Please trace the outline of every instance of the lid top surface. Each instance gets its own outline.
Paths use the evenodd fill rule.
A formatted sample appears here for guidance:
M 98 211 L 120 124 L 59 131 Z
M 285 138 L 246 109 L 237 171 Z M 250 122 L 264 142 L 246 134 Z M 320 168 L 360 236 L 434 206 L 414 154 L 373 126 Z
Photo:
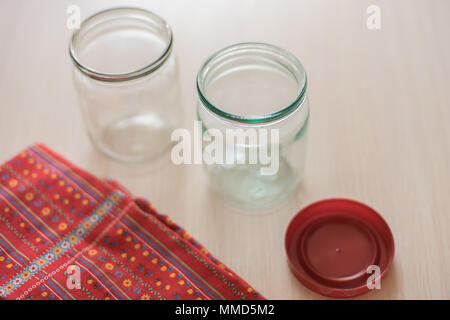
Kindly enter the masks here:
M 342 199 L 329 199 L 314 203 L 300 211 L 292 220 L 286 233 L 285 243 L 290 267 L 300 281 L 315 292 L 332 297 L 348 297 L 368 292 L 367 279 L 372 275 L 371 266 L 378 266 L 382 278 L 391 265 L 394 253 L 394 243 L 391 231 L 386 223 L 378 213 L 366 205 L 352 200 Z

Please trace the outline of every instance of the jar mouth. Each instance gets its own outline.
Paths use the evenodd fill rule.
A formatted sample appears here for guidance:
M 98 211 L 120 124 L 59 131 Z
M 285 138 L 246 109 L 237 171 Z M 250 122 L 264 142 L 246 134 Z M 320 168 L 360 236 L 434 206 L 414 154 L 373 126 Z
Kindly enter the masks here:
M 208 58 L 201 68 L 197 76 L 197 90 L 200 101 L 208 110 L 221 117 L 229 120 L 246 123 L 255 123 L 270 122 L 284 117 L 301 107 L 306 96 L 307 82 L 307 76 L 305 71 L 299 60 L 291 53 L 283 49 L 276 46 L 264 43 L 251 42 L 240 43 L 229 46 L 217 52 Z M 276 110 L 266 113 L 244 115 L 233 112 L 225 111 L 224 105 L 214 104 L 208 96 L 207 91 L 208 82 L 218 73 L 223 72 L 227 63 L 231 64 L 244 55 L 251 56 L 257 61 L 269 62 L 281 69 L 294 79 L 296 83 L 296 90 L 295 94 L 289 102 L 280 106 L 276 106 Z M 247 65 L 243 64 L 244 68 Z
M 74 64 L 79 70 L 89 77 L 97 80 L 109 82 L 117 82 L 135 79 L 149 74 L 161 67 L 170 55 L 173 47 L 173 34 L 170 27 L 163 18 L 145 9 L 130 7 L 118 7 L 101 11 L 89 17 L 81 23 L 80 28 L 73 33 L 69 47 L 69 53 Z M 87 43 L 95 41 L 96 37 L 102 36 L 106 34 L 120 31 L 121 24 L 130 30 L 134 29 L 142 33 L 146 33 L 153 36 L 162 44 L 161 48 L 154 58 L 144 62 L 141 65 L 129 68 L 130 70 L 115 72 L 108 72 L 97 68 L 84 62 L 80 55 L 80 51 L 87 47 Z

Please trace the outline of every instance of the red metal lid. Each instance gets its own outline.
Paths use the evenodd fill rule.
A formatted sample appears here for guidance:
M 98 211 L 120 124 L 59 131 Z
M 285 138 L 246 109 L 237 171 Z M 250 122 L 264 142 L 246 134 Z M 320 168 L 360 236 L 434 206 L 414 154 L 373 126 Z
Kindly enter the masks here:
M 312 204 L 301 210 L 291 221 L 287 229 L 285 239 L 285 246 L 291 270 L 302 283 L 313 291 L 326 296 L 343 298 L 355 296 L 370 291 L 367 280 L 375 275 L 378 266 L 380 274 L 380 280 L 384 277 L 392 263 L 394 255 L 394 240 L 390 228 L 381 216 L 371 208 L 364 204 L 349 199 L 327 199 Z

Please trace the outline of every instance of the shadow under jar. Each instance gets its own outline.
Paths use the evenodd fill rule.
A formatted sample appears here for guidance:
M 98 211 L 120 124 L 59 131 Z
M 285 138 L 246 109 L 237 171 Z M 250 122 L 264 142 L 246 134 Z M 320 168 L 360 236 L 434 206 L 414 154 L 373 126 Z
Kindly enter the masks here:
M 95 146 L 111 158 L 125 162 L 138 162 L 157 157 L 169 149 L 171 144 L 170 135 L 174 128 L 178 127 L 181 119 L 179 76 L 176 59 L 172 51 L 173 43 L 172 31 L 166 22 L 158 16 L 148 11 L 135 8 L 116 8 L 100 12 L 87 19 L 81 24 L 81 28 L 74 33 L 70 45 L 70 55 L 74 63 L 73 78 L 78 94 L 82 113 L 91 139 Z
M 241 43 L 226 48 L 211 56 L 200 69 L 197 79 L 198 99 L 198 118 L 202 121 L 204 141 L 215 141 L 218 131 L 222 133 L 224 154 L 222 161 L 209 162 L 206 166 L 213 189 L 223 197 L 239 207 L 254 209 L 270 208 L 278 204 L 288 196 L 300 182 L 305 163 L 306 147 L 306 136 L 309 117 L 309 106 L 306 94 L 307 82 L 306 73 L 298 59 L 287 51 L 272 45 L 261 43 Z M 259 152 L 263 149 L 267 150 L 266 155 L 275 154 L 278 149 L 278 156 L 270 161 L 278 161 L 271 173 L 264 173 L 262 168 L 268 168 L 267 159 L 263 162 Z M 245 133 L 242 139 L 227 139 L 227 134 L 233 131 L 236 136 Z M 278 131 L 278 139 L 271 139 L 272 130 Z M 250 160 L 252 152 L 259 157 L 257 162 Z M 232 149 L 233 162 L 225 160 Z M 209 142 L 203 142 L 204 157 Z M 262 139 L 261 131 L 266 131 L 267 139 Z M 258 139 L 256 144 L 254 138 L 255 134 Z

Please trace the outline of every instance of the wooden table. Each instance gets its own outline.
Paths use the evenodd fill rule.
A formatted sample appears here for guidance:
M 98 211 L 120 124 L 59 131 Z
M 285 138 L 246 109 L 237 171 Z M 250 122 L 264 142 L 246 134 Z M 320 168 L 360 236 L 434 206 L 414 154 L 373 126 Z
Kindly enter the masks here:
M 124 1 L 1 0 L 0 5 L 0 158 L 2 162 L 32 143 L 43 142 L 75 163 L 99 176 L 113 175 L 137 195 L 147 197 L 158 208 L 187 229 L 213 253 L 270 299 L 314 299 L 323 298 L 299 284 L 288 269 L 283 242 L 285 229 L 292 216 L 310 202 L 329 197 L 350 197 L 369 204 L 381 213 L 390 225 L 396 241 L 396 254 L 393 266 L 381 288 L 361 297 L 371 299 L 450 298 L 450 1 L 442 0 L 355 0 L 263 1 L 259 0 L 195 1 L 128 1 L 130 5 L 144 7 L 163 16 L 173 28 L 180 67 L 184 107 L 186 112 L 185 127 L 191 130 L 195 118 L 196 96 L 194 81 L 197 71 L 208 55 L 232 43 L 247 41 L 263 41 L 283 47 L 298 56 L 308 71 L 311 117 L 306 176 L 301 186 L 291 198 L 273 212 L 262 216 L 242 215 L 227 207 L 209 188 L 207 178 L 201 166 L 191 165 L 176 166 L 168 162 L 150 163 L 143 167 L 131 168 L 107 160 L 91 146 L 83 125 L 71 79 L 71 62 L 68 55 L 68 43 L 71 32 L 66 28 L 67 8 L 70 4 L 80 5 L 82 18 L 110 6 L 124 5 Z M 381 9 L 381 30 L 368 30 L 366 7 L 376 3 Z

